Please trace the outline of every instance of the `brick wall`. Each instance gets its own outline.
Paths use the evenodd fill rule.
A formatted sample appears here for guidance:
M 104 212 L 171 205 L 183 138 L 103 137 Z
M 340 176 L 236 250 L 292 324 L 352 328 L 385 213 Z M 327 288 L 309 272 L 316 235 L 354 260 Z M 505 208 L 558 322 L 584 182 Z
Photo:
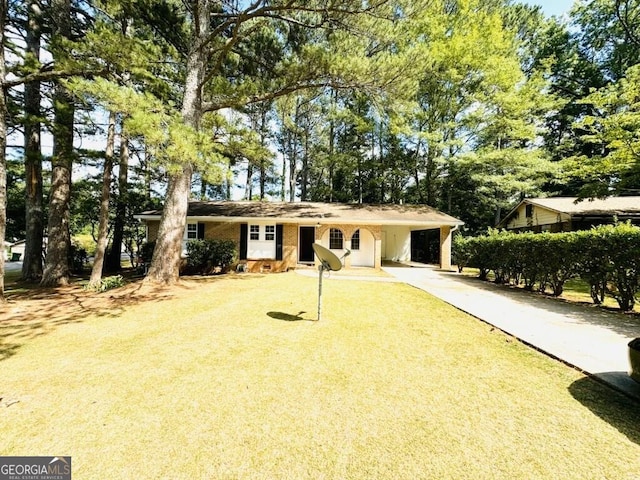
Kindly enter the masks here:
M 204 235 L 206 239 L 233 240 L 236 244 L 237 248 L 239 248 L 240 232 L 240 223 L 216 222 L 217 223 L 209 222 L 205 222 L 205 231 Z
M 159 229 L 160 221 L 147 221 L 147 241 L 151 242 L 157 240 L 158 233 Z
M 283 224 L 283 257 L 282 261 L 269 259 L 255 260 L 244 260 L 238 263 L 246 263 L 248 272 L 280 272 L 295 268 L 298 261 L 297 254 L 299 236 L 297 224 Z M 220 222 L 205 222 L 205 231 L 204 235 L 206 239 L 221 239 L 234 241 L 239 252 L 240 230 L 240 223 Z M 360 226 L 356 225 L 323 225 L 316 228 L 316 241 L 320 241 L 324 233 L 331 228 L 339 228 L 343 233 L 345 240 L 350 239 L 354 232 L 359 229 L 366 229 L 373 235 L 378 244 L 381 238 L 381 226 L 375 225 Z M 157 239 L 159 221 L 147 221 L 148 235 L 148 240 L 153 241 Z M 376 255 L 376 268 L 380 268 L 378 255 Z
M 246 263 L 248 271 L 256 273 L 273 272 L 283 272 L 296 267 L 297 263 L 298 225 L 294 224 L 283 224 L 283 260 L 268 259 L 248 260 L 239 263 Z M 238 239 L 240 234 L 238 224 Z

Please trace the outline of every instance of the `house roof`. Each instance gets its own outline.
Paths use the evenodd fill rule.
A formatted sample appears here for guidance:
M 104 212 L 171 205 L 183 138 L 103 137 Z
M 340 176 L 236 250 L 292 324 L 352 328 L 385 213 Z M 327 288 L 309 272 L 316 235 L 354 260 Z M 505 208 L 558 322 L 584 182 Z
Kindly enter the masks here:
M 640 213 L 640 196 L 626 196 L 624 197 L 610 197 L 603 199 L 588 199 L 580 200 L 576 197 L 566 197 L 544 198 L 527 199 L 530 203 L 565 213 L 574 214 L 609 214 Z
M 200 201 L 191 201 L 188 206 L 188 219 L 200 221 L 230 221 L 241 222 L 253 220 L 277 220 L 287 223 L 302 223 L 311 221 L 315 223 L 344 223 L 429 226 L 434 227 L 444 225 L 463 225 L 462 221 L 428 206 L 422 205 L 396 205 L 386 204 L 378 205 L 302 202 L 290 202 L 220 201 L 216 202 Z M 143 212 L 134 217 L 143 220 L 160 219 L 161 209 Z
M 597 216 L 631 216 L 640 215 L 640 196 L 625 196 L 621 197 L 610 197 L 603 199 L 580 199 L 576 197 L 527 198 L 518 203 L 497 226 L 503 227 L 517 209 L 522 205 L 527 203 L 561 213 L 570 214 L 572 217 Z

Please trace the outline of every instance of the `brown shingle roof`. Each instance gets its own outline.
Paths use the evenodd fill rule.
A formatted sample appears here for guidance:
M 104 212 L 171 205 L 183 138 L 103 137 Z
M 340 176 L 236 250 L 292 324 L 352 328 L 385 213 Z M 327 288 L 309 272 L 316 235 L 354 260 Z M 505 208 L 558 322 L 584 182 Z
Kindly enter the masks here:
M 628 196 L 624 197 L 610 197 L 603 199 L 586 199 L 578 201 L 577 197 L 532 198 L 524 200 L 526 202 L 541 206 L 550 209 L 565 213 L 582 215 L 589 214 L 595 215 L 602 214 L 607 214 L 612 215 L 628 213 L 640 213 L 640 197 L 636 196 Z
M 217 202 L 193 201 L 189 203 L 188 217 L 202 219 L 215 219 L 235 221 L 243 219 L 278 219 L 282 221 L 301 222 L 310 220 L 326 223 L 351 223 L 384 224 L 428 225 L 463 225 L 462 221 L 428 206 L 422 205 L 393 205 L 387 204 L 377 205 L 303 202 L 277 202 L 223 201 Z M 136 217 L 143 218 L 159 216 L 162 211 L 156 210 L 142 213 Z

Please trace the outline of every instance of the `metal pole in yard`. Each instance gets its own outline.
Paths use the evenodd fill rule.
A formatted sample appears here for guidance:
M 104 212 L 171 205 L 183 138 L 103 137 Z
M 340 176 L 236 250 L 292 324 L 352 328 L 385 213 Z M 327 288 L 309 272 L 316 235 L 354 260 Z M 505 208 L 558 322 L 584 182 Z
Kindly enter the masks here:
M 320 321 L 321 317 L 322 295 L 322 285 L 323 273 L 324 269 L 322 264 L 321 263 L 318 269 L 319 271 L 319 279 L 318 300 L 318 321 Z

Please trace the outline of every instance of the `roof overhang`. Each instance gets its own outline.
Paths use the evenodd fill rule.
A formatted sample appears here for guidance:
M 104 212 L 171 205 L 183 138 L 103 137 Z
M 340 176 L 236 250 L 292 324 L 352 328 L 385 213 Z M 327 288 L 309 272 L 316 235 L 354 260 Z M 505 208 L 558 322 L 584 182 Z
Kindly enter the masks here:
M 461 221 L 440 221 L 380 220 L 361 220 L 355 219 L 349 220 L 333 218 L 309 217 L 239 217 L 217 216 L 188 216 L 186 221 L 199 222 L 236 223 L 284 223 L 304 225 L 316 224 L 317 225 L 351 225 L 355 224 L 360 225 L 406 226 L 413 227 L 436 228 L 443 226 L 460 226 L 465 223 Z M 162 216 L 153 214 L 138 214 L 133 217 L 140 221 L 159 221 Z

